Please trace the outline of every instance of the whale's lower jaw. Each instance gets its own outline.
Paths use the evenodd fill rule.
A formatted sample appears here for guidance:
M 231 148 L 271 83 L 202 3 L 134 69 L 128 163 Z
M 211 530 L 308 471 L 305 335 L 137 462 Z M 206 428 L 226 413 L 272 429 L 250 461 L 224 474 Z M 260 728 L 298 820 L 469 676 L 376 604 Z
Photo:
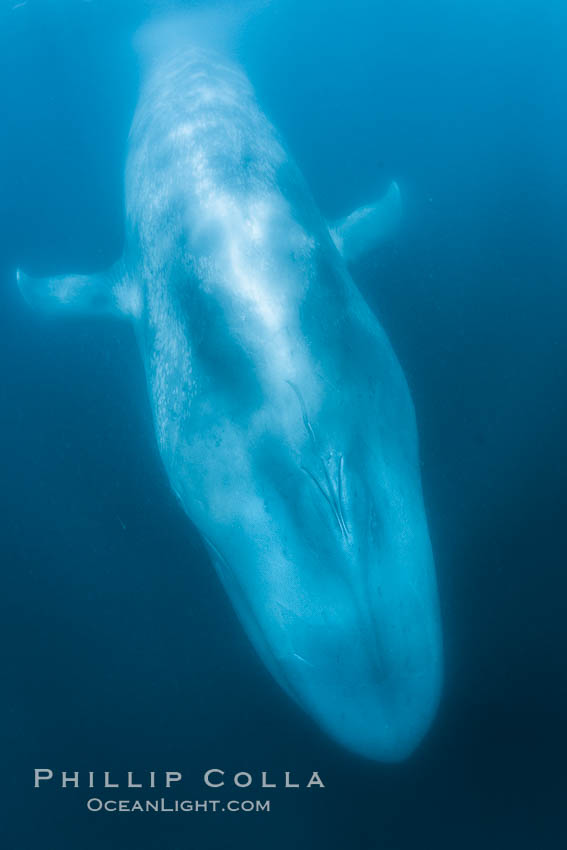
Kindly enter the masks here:
M 346 586 L 341 598 L 325 596 L 324 590 L 314 594 L 308 583 L 294 600 L 251 594 L 245 580 L 236 578 L 236 571 L 208 539 L 207 544 L 214 565 L 247 634 L 263 662 L 284 691 L 335 741 L 353 753 L 382 762 L 398 762 L 410 756 L 426 734 L 436 714 L 442 686 L 442 648 L 436 599 L 429 600 L 430 586 L 418 603 L 415 594 L 400 589 L 399 603 L 381 605 L 379 600 L 369 600 L 374 610 L 364 612 L 359 605 L 352 605 L 352 590 Z M 254 574 L 268 574 L 268 568 L 249 563 L 248 570 Z M 408 597 L 415 600 L 415 607 L 408 607 Z
M 318 677 L 306 691 L 306 696 L 300 703 L 317 721 L 323 730 L 341 745 L 350 751 L 366 758 L 383 762 L 399 762 L 410 756 L 419 745 L 429 729 L 436 713 L 440 697 L 442 673 L 440 664 L 436 664 L 430 669 L 411 674 L 393 676 L 381 681 L 364 680 L 355 682 L 355 675 L 344 681 L 330 681 L 324 684 Z
M 418 746 L 430 728 L 438 707 L 442 682 L 442 664 L 440 656 L 432 653 L 428 666 L 414 671 L 401 669 L 381 677 L 380 671 L 369 666 L 363 658 L 359 667 L 354 663 L 346 669 L 331 663 L 315 666 L 295 653 L 268 666 L 281 685 L 309 715 L 314 718 L 323 730 L 341 745 L 350 751 L 367 758 L 383 762 L 399 762 L 409 757 Z

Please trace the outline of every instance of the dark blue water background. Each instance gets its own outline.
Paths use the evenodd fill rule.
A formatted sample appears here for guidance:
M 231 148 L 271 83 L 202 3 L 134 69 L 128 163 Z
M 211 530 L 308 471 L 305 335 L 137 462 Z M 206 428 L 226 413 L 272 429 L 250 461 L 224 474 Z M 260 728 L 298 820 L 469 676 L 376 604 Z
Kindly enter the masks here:
M 378 850 L 562 847 L 566 837 L 567 677 L 566 671 L 567 365 L 567 12 L 559 0 L 276 2 L 241 33 L 238 51 L 265 109 L 288 142 L 324 214 L 333 219 L 378 196 L 393 177 L 399 180 L 406 207 L 399 235 L 360 265 L 356 280 L 382 320 L 405 369 L 417 410 L 426 501 L 437 564 L 446 643 L 447 679 L 439 718 L 419 751 L 403 765 L 384 766 L 353 757 L 330 742 L 278 688 L 249 647 L 194 531 L 170 491 L 156 451 L 141 364 L 129 325 L 99 320 L 45 320 L 24 307 L 13 280 L 16 264 L 39 274 L 102 268 L 120 255 L 123 223 L 122 178 L 128 128 L 136 101 L 138 73 L 130 38 L 152 3 L 30 1 L 23 6 L 3 1 L 0 16 L 0 417 L 2 613 L 2 692 L 1 711 L 4 846 L 24 850 L 307 848 Z M 216 768 L 322 773 L 327 790 L 273 793 L 271 815 L 87 815 L 82 791 L 32 790 L 32 769 L 181 769 L 190 780 L 183 796 L 206 798 L 199 776 L 204 768 Z

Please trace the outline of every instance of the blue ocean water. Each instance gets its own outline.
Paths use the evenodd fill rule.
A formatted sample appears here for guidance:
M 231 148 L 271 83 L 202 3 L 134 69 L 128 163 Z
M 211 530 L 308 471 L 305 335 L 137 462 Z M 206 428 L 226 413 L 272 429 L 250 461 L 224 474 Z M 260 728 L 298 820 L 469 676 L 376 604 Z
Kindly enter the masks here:
M 267 113 L 285 138 L 324 214 L 331 220 L 380 195 L 393 178 L 400 183 L 406 213 L 398 235 L 358 266 L 356 281 L 379 316 L 403 365 L 417 411 L 426 505 L 436 559 L 445 637 L 446 681 L 440 713 L 425 742 L 409 761 L 391 767 L 364 761 L 338 748 L 281 692 L 255 656 L 209 564 L 202 545 L 169 489 L 156 449 L 142 368 L 131 330 L 118 322 L 42 319 L 23 305 L 13 278 L 17 264 L 36 274 L 105 267 L 120 254 L 123 236 L 123 166 L 139 78 L 131 37 L 155 3 L 4 2 L 0 16 L 2 125 L 0 168 L 2 527 L 4 662 L 3 737 L 7 846 L 90 848 L 350 847 L 395 850 L 416 847 L 555 848 L 565 839 L 566 675 L 565 579 L 566 381 L 567 182 L 564 161 L 567 121 L 567 12 L 560 2 L 396 3 L 274 2 L 248 21 L 239 38 L 238 54 Z M 178 769 L 195 778 L 193 795 L 203 797 L 198 779 L 205 768 L 321 774 L 325 791 L 275 791 L 270 815 L 120 816 L 88 814 L 82 790 L 32 789 L 33 767 L 76 770 Z

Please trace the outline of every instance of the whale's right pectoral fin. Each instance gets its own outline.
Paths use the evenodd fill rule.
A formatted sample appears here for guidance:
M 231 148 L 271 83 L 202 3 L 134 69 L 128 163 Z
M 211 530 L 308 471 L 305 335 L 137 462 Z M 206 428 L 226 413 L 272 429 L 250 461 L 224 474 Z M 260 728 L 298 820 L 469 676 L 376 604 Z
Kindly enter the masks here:
M 354 262 L 372 250 L 378 245 L 393 236 L 398 227 L 402 211 L 402 206 L 399 186 L 396 182 L 392 181 L 385 195 L 373 204 L 358 208 L 345 218 L 330 227 L 330 233 L 337 248 L 347 262 Z
M 17 280 L 20 291 L 29 305 L 47 314 L 78 314 L 87 315 L 134 316 L 139 313 L 139 295 L 137 287 L 124 276 L 121 262 L 105 272 L 88 275 L 63 275 L 41 278 L 32 277 L 18 269 Z

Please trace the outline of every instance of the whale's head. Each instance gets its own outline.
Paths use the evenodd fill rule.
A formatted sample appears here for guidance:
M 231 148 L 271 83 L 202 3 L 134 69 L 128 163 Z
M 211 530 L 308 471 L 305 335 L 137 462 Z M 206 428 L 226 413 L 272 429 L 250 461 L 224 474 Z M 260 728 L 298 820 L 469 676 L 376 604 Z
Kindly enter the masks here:
M 438 705 L 442 674 L 442 654 L 434 565 L 421 492 L 413 408 L 403 381 L 396 400 L 390 395 L 390 411 L 371 421 L 368 417 L 369 405 L 340 394 L 345 403 L 338 406 L 333 398 L 314 415 L 299 388 L 290 383 L 287 410 L 252 437 L 245 467 L 240 467 L 236 444 L 224 471 L 226 489 L 218 493 L 218 474 L 215 505 L 211 505 L 215 531 L 207 539 L 217 569 L 249 635 L 270 671 L 285 689 L 333 737 L 349 749 L 372 759 L 396 762 L 411 753 L 427 731 Z M 219 535 L 218 529 L 226 520 L 228 533 Z M 230 442 L 230 434 L 219 433 L 218 439 Z M 287 417 L 290 429 L 281 428 Z

